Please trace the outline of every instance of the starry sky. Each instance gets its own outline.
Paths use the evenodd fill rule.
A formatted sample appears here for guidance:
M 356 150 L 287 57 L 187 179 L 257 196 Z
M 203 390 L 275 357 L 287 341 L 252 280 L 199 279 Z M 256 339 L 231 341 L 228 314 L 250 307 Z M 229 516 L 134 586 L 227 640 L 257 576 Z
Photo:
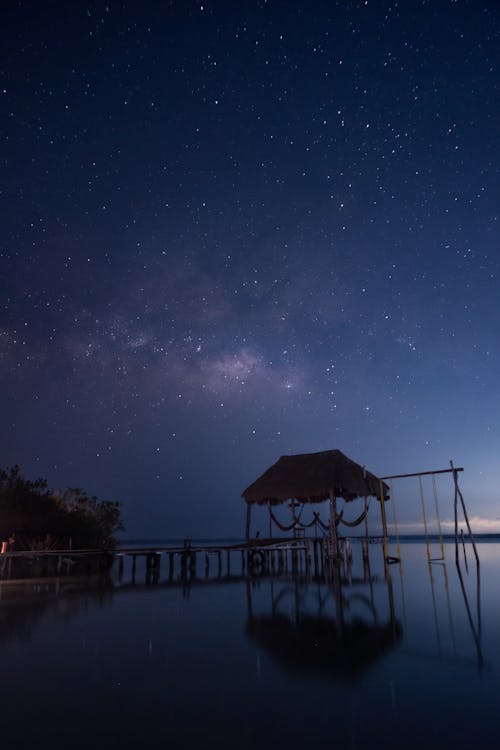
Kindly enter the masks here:
M 245 511 L 240 492 L 281 455 L 337 448 L 379 475 L 448 467 L 450 458 L 466 469 L 460 480 L 477 530 L 500 530 L 500 387 L 499 106 L 500 7 L 496 0 L 358 0 L 298 2 L 294 0 L 209 0 L 48 2 L 6 0 L 2 5 L 0 84 L 0 356 L 0 466 L 19 463 L 27 476 L 45 476 L 51 487 L 81 486 L 100 498 L 121 501 L 128 537 L 229 536 L 243 533 Z M 410 525 L 420 519 L 414 487 L 402 496 L 398 515 Z M 443 487 L 443 516 L 451 516 L 451 482 Z

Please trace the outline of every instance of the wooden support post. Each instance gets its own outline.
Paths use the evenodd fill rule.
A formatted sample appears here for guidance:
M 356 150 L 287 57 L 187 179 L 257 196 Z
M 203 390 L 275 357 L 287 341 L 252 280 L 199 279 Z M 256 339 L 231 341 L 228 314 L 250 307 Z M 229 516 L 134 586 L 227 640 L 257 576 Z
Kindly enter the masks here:
M 222 574 L 222 563 L 221 550 L 218 550 L 218 577 L 220 578 Z
M 196 556 L 196 552 L 192 552 L 192 555 L 190 559 L 189 566 L 190 571 L 192 575 L 194 575 L 196 571 L 196 562 L 197 558 Z
M 247 502 L 246 526 L 246 541 L 248 542 L 250 538 L 251 522 L 251 504 Z
M 136 562 L 137 556 L 135 555 L 133 555 L 132 562 L 132 579 L 133 583 L 135 581 L 136 571 Z
M 464 537 L 463 529 L 461 529 L 461 540 L 463 551 L 464 557 L 464 561 L 466 568 L 467 571 L 468 569 L 467 556 L 466 551 Z
M 315 538 L 313 541 L 313 549 L 314 571 L 314 575 L 317 576 L 319 575 L 318 558 L 318 552 L 317 548 L 318 544 L 318 540 Z
M 337 523 L 336 496 L 332 490 L 330 493 L 330 532 L 333 543 L 333 558 L 336 564 L 338 562 L 339 552 L 338 542 Z
M 370 577 L 369 554 L 369 548 L 367 539 L 362 539 L 361 542 L 362 547 L 363 569 L 364 580 L 367 581 Z
M 459 557 L 458 524 L 458 484 L 456 480 L 456 476 L 454 474 L 454 490 L 455 488 L 454 497 L 454 525 L 455 547 L 455 559 L 457 568 L 459 564 Z
M 245 575 L 245 552 L 246 551 L 242 550 L 241 555 L 241 567 L 242 575 Z
M 366 560 L 368 556 L 368 545 L 367 540 L 362 538 L 361 540 L 362 556 L 363 562 L 366 562 Z
M 124 559 L 123 555 L 120 554 L 118 558 L 118 574 L 120 578 L 122 578 L 124 569 Z
M 386 578 L 388 591 L 389 607 L 390 617 L 390 621 L 392 629 L 392 634 L 394 642 L 397 640 L 397 634 L 395 612 L 394 600 L 394 596 L 392 582 L 392 578 L 390 572 L 389 567 L 387 567 L 387 571 Z M 431 566 L 429 564 L 429 570 L 432 576 Z
M 174 554 L 173 552 L 169 552 L 169 569 L 168 573 L 169 579 L 173 579 L 174 567 Z
M 230 574 L 230 551 L 228 548 L 226 554 L 227 572 L 228 577 Z
M 381 510 L 382 525 L 383 537 L 383 548 L 384 562 L 388 562 L 388 550 L 387 527 L 387 522 L 385 508 L 384 487 L 381 479 L 379 482 L 379 498 Z
M 251 584 L 249 580 L 247 580 L 246 587 L 247 609 L 248 620 L 252 620 L 253 618 L 252 595 L 251 592 Z
M 456 558 L 458 561 L 458 552 L 457 515 L 456 506 L 459 497 L 460 499 L 463 513 L 476 560 L 478 568 L 480 564 L 475 540 L 472 532 L 464 499 L 461 491 L 458 485 L 458 473 L 459 469 L 455 469 L 452 461 L 450 461 L 450 465 L 453 472 L 453 476 L 455 488 L 455 523 L 456 545 Z

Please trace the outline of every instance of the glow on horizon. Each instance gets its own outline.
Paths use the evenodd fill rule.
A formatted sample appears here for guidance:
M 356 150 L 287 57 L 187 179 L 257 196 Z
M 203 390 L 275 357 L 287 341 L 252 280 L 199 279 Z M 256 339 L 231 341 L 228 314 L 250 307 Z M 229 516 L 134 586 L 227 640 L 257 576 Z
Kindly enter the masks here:
M 469 518 L 470 523 L 473 534 L 500 534 L 500 518 L 490 518 L 475 515 Z M 409 521 L 398 524 L 398 530 L 400 534 L 424 534 L 425 532 L 423 521 Z M 441 528 L 443 533 L 447 534 L 454 533 L 454 519 L 450 518 L 445 518 L 441 520 Z M 438 533 L 437 524 L 436 519 L 430 519 L 427 524 L 429 534 L 433 535 Z M 463 529 L 465 534 L 467 531 L 466 524 L 463 519 L 459 519 L 458 525 L 459 529 Z M 389 532 L 394 534 L 394 524 L 389 524 Z

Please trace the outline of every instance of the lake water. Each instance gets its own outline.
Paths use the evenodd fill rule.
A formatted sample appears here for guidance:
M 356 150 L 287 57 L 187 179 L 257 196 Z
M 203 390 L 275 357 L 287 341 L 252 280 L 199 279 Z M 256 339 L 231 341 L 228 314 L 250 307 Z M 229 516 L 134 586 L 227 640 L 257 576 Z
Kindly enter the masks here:
M 385 576 L 380 545 L 370 545 L 370 576 L 363 570 L 360 548 L 354 545 L 353 567 L 342 571 L 341 590 L 330 580 L 288 574 L 245 580 L 235 561 L 231 579 L 205 579 L 203 574 L 182 583 L 176 574 L 169 582 L 166 564 L 156 584 L 146 586 L 140 567 L 132 584 L 128 560 L 121 581 L 114 570 L 111 585 L 100 586 L 88 581 L 40 581 L 22 585 L 7 581 L 0 585 L 0 671 L 1 687 L 0 742 L 16 748 L 43 746 L 145 747 L 230 748 L 302 748 L 315 744 L 340 748 L 497 748 L 500 743 L 499 706 L 500 686 L 500 543 L 479 543 L 480 577 L 469 545 L 466 569 L 461 549 L 461 580 L 454 562 L 454 545 L 446 544 L 446 563 L 427 564 L 425 544 L 402 544 L 402 565 L 391 565 Z

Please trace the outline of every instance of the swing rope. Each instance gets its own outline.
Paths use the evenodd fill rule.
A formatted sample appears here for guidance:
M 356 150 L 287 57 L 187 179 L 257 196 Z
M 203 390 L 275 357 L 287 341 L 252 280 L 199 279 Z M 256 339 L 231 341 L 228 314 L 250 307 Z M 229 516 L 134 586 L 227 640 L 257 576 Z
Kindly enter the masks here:
M 398 523 L 397 518 L 393 485 L 393 481 L 391 478 L 390 483 L 390 494 L 392 510 L 393 514 L 395 535 L 396 537 L 397 551 L 399 559 L 401 560 L 400 540 L 399 535 Z
M 425 507 L 422 477 L 420 474 L 418 478 L 419 480 L 419 486 L 421 503 L 423 516 L 425 536 L 426 542 L 427 558 L 430 563 L 430 551 L 427 522 Z
M 438 497 L 436 483 L 435 479 L 435 475 L 433 473 L 432 478 L 432 483 L 436 515 L 441 551 L 441 559 L 445 560 L 444 545 L 440 516 L 439 510 Z

